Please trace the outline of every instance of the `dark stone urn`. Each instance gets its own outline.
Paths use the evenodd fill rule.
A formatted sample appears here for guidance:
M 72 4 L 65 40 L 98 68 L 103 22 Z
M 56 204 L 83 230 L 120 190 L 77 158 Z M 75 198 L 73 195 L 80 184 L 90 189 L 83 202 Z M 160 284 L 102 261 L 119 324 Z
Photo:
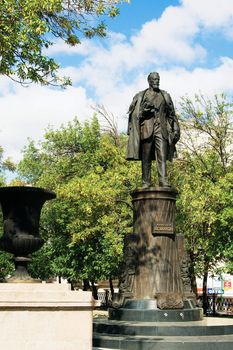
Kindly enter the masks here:
M 27 271 L 27 265 L 30 260 L 31 262 L 30 254 L 41 248 L 44 242 L 42 238 L 39 235 L 39 223 L 41 210 L 45 201 L 53 199 L 57 196 L 55 193 L 42 188 L 22 186 L 14 186 L 10 187 L 0 187 L 0 202 L 2 210 L 4 231 L 3 235 L 0 239 L 0 249 L 8 252 L 14 254 L 15 270 L 14 274 L 6 281 L 11 282 L 20 282 L 24 283 L 31 282 L 39 282 L 31 278 Z

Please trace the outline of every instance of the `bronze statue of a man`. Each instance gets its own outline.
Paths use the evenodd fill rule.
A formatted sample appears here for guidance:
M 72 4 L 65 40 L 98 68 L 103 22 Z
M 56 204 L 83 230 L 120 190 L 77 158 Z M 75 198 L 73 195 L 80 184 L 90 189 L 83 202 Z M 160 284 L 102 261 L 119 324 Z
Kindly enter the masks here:
M 166 187 L 170 186 L 168 182 L 166 161 L 173 159 L 175 151 L 175 146 L 180 137 L 180 130 L 178 121 L 175 112 L 172 100 L 169 94 L 165 91 L 159 88 L 160 78 L 158 72 L 151 72 L 148 77 L 149 88 L 138 93 L 134 97 L 128 112 L 129 116 L 128 133 L 129 137 L 128 141 L 127 160 L 142 160 L 142 187 L 145 188 L 151 186 L 151 164 L 152 160 L 156 160 L 158 176 L 159 186 Z

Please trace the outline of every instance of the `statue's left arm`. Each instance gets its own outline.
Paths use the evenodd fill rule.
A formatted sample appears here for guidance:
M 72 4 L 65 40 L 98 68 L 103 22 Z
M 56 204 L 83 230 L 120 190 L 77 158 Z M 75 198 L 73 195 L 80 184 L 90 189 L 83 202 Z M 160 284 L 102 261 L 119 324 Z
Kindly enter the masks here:
M 164 94 L 167 106 L 167 119 L 171 129 L 170 131 L 173 135 L 173 139 L 175 143 L 179 140 L 180 136 L 180 128 L 179 124 L 175 111 L 174 105 L 172 100 L 170 96 L 166 91 Z

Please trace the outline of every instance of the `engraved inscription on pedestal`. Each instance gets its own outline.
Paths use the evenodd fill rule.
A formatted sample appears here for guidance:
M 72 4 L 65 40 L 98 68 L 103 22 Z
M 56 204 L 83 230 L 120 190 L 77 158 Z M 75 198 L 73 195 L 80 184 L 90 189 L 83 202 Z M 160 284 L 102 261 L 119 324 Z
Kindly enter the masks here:
M 170 235 L 174 235 L 175 230 L 174 225 L 170 224 L 162 223 L 152 223 L 152 234 L 155 235 L 163 235 L 161 234 Z

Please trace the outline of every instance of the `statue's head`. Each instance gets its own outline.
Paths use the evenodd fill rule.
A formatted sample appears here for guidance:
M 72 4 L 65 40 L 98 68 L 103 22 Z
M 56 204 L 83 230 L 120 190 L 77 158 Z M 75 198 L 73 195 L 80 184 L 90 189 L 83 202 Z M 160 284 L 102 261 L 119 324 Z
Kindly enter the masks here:
M 159 89 L 160 78 L 159 73 L 155 72 L 151 72 L 148 76 L 147 80 L 148 79 L 149 86 L 155 90 Z

